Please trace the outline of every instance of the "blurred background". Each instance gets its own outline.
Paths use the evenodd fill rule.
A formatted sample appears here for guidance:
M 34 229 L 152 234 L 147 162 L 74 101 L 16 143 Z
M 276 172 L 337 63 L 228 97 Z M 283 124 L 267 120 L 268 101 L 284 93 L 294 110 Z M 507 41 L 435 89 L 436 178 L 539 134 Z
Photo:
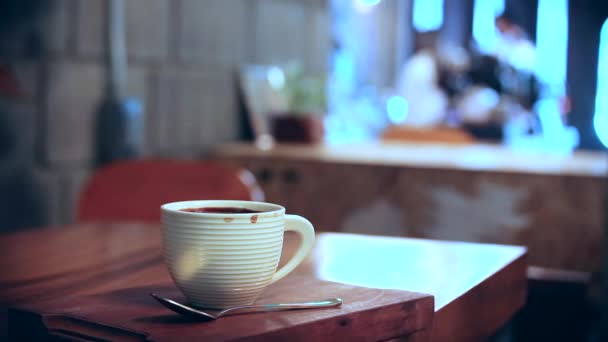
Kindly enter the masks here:
M 596 1 L 540 0 L 255 0 L 209 1 L 187 0 L 127 0 L 114 9 L 104 0 L 1 0 L 0 5 L 0 198 L 2 230 L 71 222 L 82 183 L 102 164 L 119 158 L 152 157 L 202 158 L 221 143 L 253 140 L 262 148 L 278 141 L 336 144 L 385 141 L 410 141 L 455 144 L 485 143 L 520 151 L 542 152 L 550 156 L 572 156 L 579 150 L 603 150 L 608 143 L 608 3 Z M 304 134 L 290 120 L 306 118 Z
M 100 167 L 117 160 L 144 158 L 218 159 L 252 170 L 269 201 L 284 204 L 290 212 L 306 216 L 321 230 L 525 245 L 529 248 L 530 278 L 542 287 L 521 315 L 545 317 L 546 329 L 565 340 L 578 340 L 587 326 L 597 323 L 598 288 L 593 280 L 601 269 L 606 225 L 608 157 L 608 2 L 589 0 L 0 0 L 0 232 L 74 222 L 81 187 Z M 565 326 L 573 336 L 553 327 Z M 542 302 L 543 313 L 533 311 Z M 563 301 L 550 305 L 558 295 Z

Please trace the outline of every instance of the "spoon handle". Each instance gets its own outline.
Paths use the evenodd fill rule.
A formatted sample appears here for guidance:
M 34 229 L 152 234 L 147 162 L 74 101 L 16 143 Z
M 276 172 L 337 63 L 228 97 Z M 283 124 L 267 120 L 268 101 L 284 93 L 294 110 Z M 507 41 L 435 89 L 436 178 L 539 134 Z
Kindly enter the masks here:
M 231 313 L 258 312 L 276 311 L 287 310 L 304 309 L 321 308 L 325 308 L 338 306 L 342 304 L 342 298 L 332 298 L 317 301 L 289 303 L 279 303 L 259 305 L 249 305 L 230 308 L 222 311 L 217 314 L 217 317 Z

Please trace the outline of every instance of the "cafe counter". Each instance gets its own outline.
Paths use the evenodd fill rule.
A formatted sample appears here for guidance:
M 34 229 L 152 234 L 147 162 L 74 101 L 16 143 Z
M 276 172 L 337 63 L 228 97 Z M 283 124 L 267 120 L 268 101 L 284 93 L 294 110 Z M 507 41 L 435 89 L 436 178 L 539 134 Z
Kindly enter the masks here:
M 601 262 L 603 215 L 602 207 L 608 172 L 608 156 L 595 152 L 578 152 L 568 155 L 513 150 L 505 147 L 479 144 L 453 146 L 436 144 L 372 143 L 355 145 L 278 145 L 268 149 L 260 149 L 250 144 L 230 144 L 218 146 L 213 152 L 213 158 L 248 169 L 255 175 L 266 196 L 267 201 L 284 204 L 290 213 L 300 214 L 310 219 L 318 230 L 479 242 L 526 245 L 529 249 L 529 264 L 538 266 L 581 271 L 598 271 Z

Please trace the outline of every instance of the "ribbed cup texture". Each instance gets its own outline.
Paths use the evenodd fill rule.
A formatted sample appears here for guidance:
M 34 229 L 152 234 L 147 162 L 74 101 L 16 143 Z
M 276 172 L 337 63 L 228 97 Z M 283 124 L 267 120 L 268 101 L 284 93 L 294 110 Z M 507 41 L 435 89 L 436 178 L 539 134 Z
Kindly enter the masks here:
M 275 272 L 281 255 L 285 220 L 283 210 L 268 212 L 256 214 L 215 214 L 211 215 L 170 211 L 163 211 L 163 250 L 166 263 L 173 280 L 191 303 L 199 307 L 222 308 L 253 303 L 270 281 Z

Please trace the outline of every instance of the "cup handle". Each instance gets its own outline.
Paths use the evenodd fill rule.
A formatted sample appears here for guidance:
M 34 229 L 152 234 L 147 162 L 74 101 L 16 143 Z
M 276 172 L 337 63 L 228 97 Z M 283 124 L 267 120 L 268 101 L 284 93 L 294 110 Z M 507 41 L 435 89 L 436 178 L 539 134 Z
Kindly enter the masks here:
M 269 284 L 271 284 L 283 278 L 297 267 L 304 259 L 313 247 L 315 236 L 313 225 L 306 219 L 297 215 L 285 215 L 285 231 L 292 231 L 297 232 L 301 239 L 299 247 L 291 259 L 281 268 L 274 274 Z

